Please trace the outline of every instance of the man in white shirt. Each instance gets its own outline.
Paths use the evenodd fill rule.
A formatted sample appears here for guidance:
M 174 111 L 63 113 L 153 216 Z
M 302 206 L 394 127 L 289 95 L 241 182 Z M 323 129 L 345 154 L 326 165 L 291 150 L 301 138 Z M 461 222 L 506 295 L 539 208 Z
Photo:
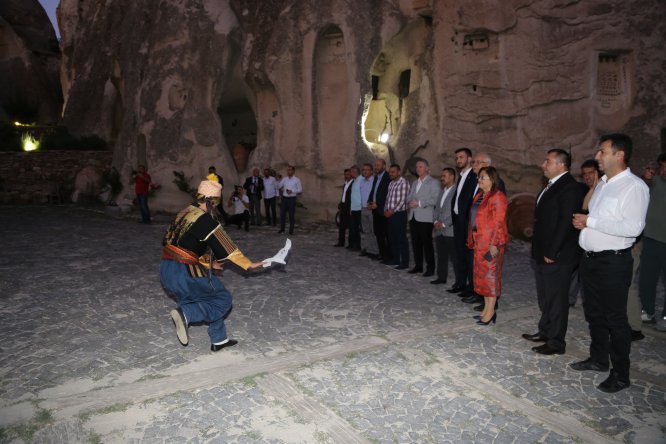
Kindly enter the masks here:
M 267 167 L 263 169 L 264 178 L 263 176 L 264 196 L 264 204 L 267 224 L 275 226 L 277 225 L 277 221 L 276 204 L 278 192 L 278 184 L 275 178 L 271 174 L 271 169 Z
M 631 331 L 627 318 L 627 297 L 632 278 L 632 264 L 631 247 L 644 228 L 647 209 L 649 202 L 649 189 L 642 180 L 633 174 L 627 166 L 632 154 L 632 142 L 629 136 L 622 134 L 611 134 L 600 137 L 599 149 L 595 157 L 605 175 L 600 180 L 589 203 L 589 215 L 574 213 L 573 222 L 574 227 L 581 230 L 578 243 L 585 252 L 580 262 L 580 274 L 585 296 L 584 313 L 589 326 L 591 339 L 589 359 L 569 364 L 575 370 L 607 371 L 609 367 L 609 356 L 612 367 L 609 377 L 598 386 L 599 390 L 612 394 L 629 386 Z
M 281 205 L 281 223 L 279 233 L 284 233 L 285 229 L 286 215 L 289 214 L 290 223 L 289 234 L 292 235 L 294 231 L 296 203 L 297 195 L 302 193 L 302 186 L 299 178 L 295 176 L 295 167 L 292 165 L 288 165 L 287 170 L 287 176 L 281 179 L 279 186 L 282 198 Z

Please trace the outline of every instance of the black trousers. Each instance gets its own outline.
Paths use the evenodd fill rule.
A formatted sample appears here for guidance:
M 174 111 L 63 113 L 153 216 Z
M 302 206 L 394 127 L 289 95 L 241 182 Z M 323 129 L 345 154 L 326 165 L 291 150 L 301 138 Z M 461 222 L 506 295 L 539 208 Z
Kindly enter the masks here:
M 280 232 L 285 230 L 286 215 L 288 214 L 290 223 L 289 228 L 289 234 L 293 234 L 294 230 L 295 220 L 296 197 L 287 197 L 283 196 L 281 203 L 280 228 Z
M 406 268 L 409 264 L 409 247 L 406 230 L 407 230 L 407 215 L 406 211 L 400 211 L 394 213 L 391 217 L 387 219 L 388 229 L 391 248 L 392 254 L 393 252 L 392 260 L 395 265 L 399 265 Z
M 349 243 L 351 248 L 359 250 L 361 249 L 361 210 L 356 211 L 351 211 L 349 233 Z
M 432 236 L 433 223 L 429 222 L 419 222 L 413 217 L 409 222 L 415 266 L 416 269 L 423 269 L 424 256 L 425 257 L 426 269 L 426 273 L 434 272 L 435 267 L 434 250 Z
M 344 246 L 346 240 L 347 232 L 350 226 L 350 219 L 351 219 L 349 207 L 344 204 L 339 204 L 339 216 L 338 239 L 338 245 Z
M 387 220 L 383 213 L 383 209 L 378 208 L 373 210 L 373 229 L 377 242 L 380 257 L 385 260 L 392 260 L 391 247 L 388 240 Z
M 455 246 L 453 237 L 435 236 L 435 244 L 437 255 L 437 278 L 440 280 L 446 281 L 448 277 L 448 270 L 449 256 L 455 262 Z
M 232 215 L 227 218 L 227 225 L 236 224 L 240 229 L 243 224 L 246 231 L 249 231 L 250 214 L 248 210 L 246 210 L 240 214 L 236 214 Z
M 538 326 L 539 333 L 548 338 L 547 344 L 554 348 L 561 349 L 566 347 L 565 337 L 568 325 L 569 303 L 569 289 L 573 271 L 577 268 L 575 264 L 561 264 L 557 263 L 547 264 L 535 263 L 534 265 L 538 305 L 541 312 L 541 316 Z
M 468 231 L 468 228 L 461 218 L 454 215 L 454 220 L 453 224 L 454 232 L 455 256 L 454 261 L 455 281 L 454 286 L 468 289 L 473 287 L 472 264 L 473 266 L 473 251 L 468 248 L 466 244 Z
M 619 379 L 628 381 L 629 377 L 631 337 L 631 329 L 628 323 L 627 312 L 628 291 L 632 281 L 633 258 L 629 252 L 623 254 L 592 257 L 582 256 L 579 269 L 585 297 L 583 303 L 585 317 L 588 323 L 591 337 L 590 356 L 593 360 L 603 365 L 608 365 L 609 359 Z
M 251 194 L 249 195 L 250 205 L 249 211 L 250 209 L 251 223 L 254 225 L 261 225 L 261 195 Z
M 266 220 L 268 225 L 277 225 L 276 203 L 277 197 L 272 197 L 274 198 L 264 199 L 264 204 Z

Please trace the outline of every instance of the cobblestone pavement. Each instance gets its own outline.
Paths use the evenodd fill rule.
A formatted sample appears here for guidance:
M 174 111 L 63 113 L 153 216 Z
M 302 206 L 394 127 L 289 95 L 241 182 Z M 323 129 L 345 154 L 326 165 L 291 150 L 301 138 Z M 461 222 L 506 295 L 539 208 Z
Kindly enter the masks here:
M 488 327 L 474 325 L 471 307 L 422 276 L 400 272 L 333 245 L 337 232 L 331 225 L 297 226 L 287 268 L 244 274 L 225 269 L 222 279 L 234 296 L 234 308 L 227 321 L 228 332 L 241 343 L 230 349 L 211 354 L 205 327 L 190 327 L 190 345 L 182 348 L 177 341 L 168 313 L 175 304 L 163 294 L 157 274 L 162 236 L 170 217 L 160 216 L 149 226 L 96 211 L 69 206 L 51 207 L 4 206 L 0 208 L 0 230 L 5 247 L 0 260 L 0 334 L 0 442 L 115 442 L 272 443 L 571 442 L 666 442 L 666 335 L 644 324 L 645 339 L 632 344 L 632 387 L 611 396 L 595 389 L 605 374 L 573 371 L 566 364 L 586 357 L 590 339 L 580 306 L 571 309 L 567 354 L 553 357 L 537 356 L 519 334 L 535 331 L 537 312 L 527 244 L 513 241 L 506 257 L 498 324 Z M 229 233 L 254 261 L 271 256 L 283 245 L 285 237 L 271 227 L 253 227 L 249 233 L 232 228 Z M 657 305 L 664 304 L 662 288 Z

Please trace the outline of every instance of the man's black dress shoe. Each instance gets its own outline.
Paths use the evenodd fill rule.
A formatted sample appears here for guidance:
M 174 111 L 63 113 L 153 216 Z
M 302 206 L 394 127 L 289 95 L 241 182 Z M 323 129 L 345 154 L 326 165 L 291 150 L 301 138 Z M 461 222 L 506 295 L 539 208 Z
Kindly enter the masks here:
M 463 292 L 464 288 L 464 287 L 457 286 L 453 286 L 452 288 L 445 290 L 449 293 L 459 293 Z
M 423 277 L 430 277 L 434 276 L 434 272 L 432 271 L 426 271 L 423 275 Z
M 483 302 L 483 297 L 480 296 L 476 294 L 472 294 L 472 295 L 462 298 L 462 302 L 467 303 L 476 303 Z
M 631 342 L 641 340 L 645 338 L 644 334 L 639 330 L 632 330 L 631 333 Z
M 422 273 L 424 269 L 415 267 L 408 272 L 410 274 Z
M 620 380 L 616 372 L 612 369 L 607 379 L 605 380 L 597 386 L 598 389 L 606 393 L 615 393 L 629 387 L 631 385 L 629 380 Z
M 522 338 L 533 342 L 545 342 L 549 339 L 547 337 L 537 332 L 537 333 L 531 335 L 526 333 L 522 334 Z
M 537 353 L 545 355 L 558 355 L 565 354 L 565 349 L 563 348 L 554 348 L 547 344 L 542 344 L 544 345 L 534 347 L 531 349 Z
M 408 266 L 406 265 L 399 265 L 395 266 L 395 269 L 398 270 L 403 270 L 408 268 Z
M 233 346 L 237 344 L 238 342 L 237 340 L 229 339 L 228 341 L 222 344 L 211 344 L 211 351 L 216 352 L 223 349 L 224 348 Z
M 609 364 L 604 365 L 596 362 L 590 358 L 583 361 L 580 361 L 569 364 L 569 367 L 577 371 L 602 371 L 604 372 L 609 370 Z
M 439 279 L 436 279 L 429 282 L 434 285 L 444 284 L 448 281 L 437 278 Z
M 361 257 L 369 256 L 369 254 L 364 250 L 362 250 L 359 255 Z

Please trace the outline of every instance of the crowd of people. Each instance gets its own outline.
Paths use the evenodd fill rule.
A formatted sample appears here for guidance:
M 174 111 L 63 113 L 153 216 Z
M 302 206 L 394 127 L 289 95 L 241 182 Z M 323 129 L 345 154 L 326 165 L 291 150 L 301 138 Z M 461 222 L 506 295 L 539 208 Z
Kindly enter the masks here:
M 608 377 L 597 388 L 611 394 L 629 386 L 629 354 L 631 341 L 642 339 L 641 323 L 655 323 L 658 330 L 666 331 L 666 305 L 658 320 L 655 316 L 655 294 L 660 275 L 666 271 L 666 153 L 657 158 L 658 171 L 648 167 L 640 179 L 628 167 L 633 151 L 632 139 L 622 133 L 601 136 L 596 156 L 581 165 L 582 182 L 576 181 L 571 173 L 571 155 L 562 149 L 549 149 L 541 166 L 547 183 L 536 196 L 531 254 L 535 277 L 537 302 L 541 313 L 536 332 L 522 334 L 523 339 L 540 344 L 531 349 L 541 355 L 565 354 L 569 310 L 581 292 L 585 317 L 589 327 L 591 342 L 588 359 L 570 364 L 577 371 L 609 371 Z M 387 165 L 384 159 L 346 169 L 339 204 L 339 226 L 336 247 L 343 247 L 398 270 L 433 278 L 429 284 L 440 285 L 448 283 L 449 260 L 453 263 L 454 280 L 447 292 L 459 295 L 464 303 L 474 304 L 476 324 L 486 326 L 497 323 L 502 284 L 502 267 L 509 238 L 507 223 L 508 202 L 505 185 L 487 152 L 473 154 L 469 148 L 455 149 L 454 166 L 441 169 L 439 183 L 432 177 L 428 160 L 418 159 L 415 164 L 416 179 L 409 183 L 398 164 Z M 206 181 L 199 186 L 196 203 L 182 211 L 166 233 L 161 274 L 163 285 L 179 302 L 179 308 L 171 312 L 180 342 L 187 344 L 187 326 L 193 322 L 208 322 L 213 352 L 230 345 L 222 319 L 229 311 L 231 297 L 218 279 L 214 296 L 201 283 L 207 272 L 198 265 L 205 248 L 210 248 L 219 260 L 230 260 L 245 269 L 261 266 L 242 255 L 215 218 L 215 208 L 220 208 L 223 182 L 212 166 Z M 257 167 L 241 186 L 237 186 L 226 204 L 233 214 L 223 216 L 227 223 L 246 227 L 263 224 L 260 203 L 263 198 L 267 224 L 276 226 L 276 201 L 280 199 L 280 233 L 285 233 L 286 217 L 290 216 L 289 234 L 293 234 L 296 197 L 303 190 L 291 164 L 285 177 L 276 176 L 266 167 L 262 178 Z M 412 268 L 407 230 L 411 239 Z M 217 268 L 211 259 L 208 270 Z
M 631 341 L 643 339 L 642 323 L 656 323 L 656 330 L 666 331 L 666 305 L 659 318 L 655 318 L 655 297 L 659 278 L 666 270 L 666 153 L 657 158 L 658 171 L 648 167 L 640 179 L 629 168 L 633 147 L 631 138 L 623 134 L 611 134 L 600 137 L 597 155 L 581 164 L 582 182 L 576 181 L 570 171 L 572 160 L 568 151 L 549 149 L 541 166 L 547 183 L 536 196 L 531 256 L 535 275 L 537 303 L 541 314 L 536 333 L 521 335 L 528 341 L 540 343 L 531 349 L 541 355 L 565 354 L 569 308 L 575 304 L 580 292 L 591 339 L 590 358 L 569 365 L 576 371 L 610 371 L 598 389 L 612 394 L 629 386 L 629 354 Z M 448 283 L 448 261 L 453 261 L 454 283 L 446 292 L 460 295 L 462 302 L 475 304 L 477 325 L 488 325 L 496 323 L 503 259 L 508 241 L 506 188 L 488 153 L 473 154 L 468 147 L 455 150 L 455 167 L 442 168 L 439 185 L 431 175 L 429 162 L 420 158 L 416 163 L 416 180 L 409 184 L 396 163 L 388 167 L 383 159 L 362 166 L 360 178 L 356 165 L 344 171 L 345 181 L 339 205 L 340 219 L 337 247 L 347 248 L 395 269 L 434 278 L 430 283 L 436 285 Z M 414 264 L 411 269 L 407 230 L 410 234 Z
M 476 303 L 475 310 L 481 312 L 475 319 L 478 324 L 489 325 L 497 320 L 495 309 L 501 293 L 501 272 L 504 254 L 509 238 L 506 216 L 508 205 L 504 183 L 487 152 L 473 155 L 469 148 L 461 148 L 455 151 L 456 169 L 447 166 L 441 170 L 439 182 L 431 175 L 429 162 L 422 158 L 415 162 L 416 179 L 410 184 L 404 176 L 398 164 L 387 165 L 384 159 L 376 159 L 374 165 L 364 164 L 359 171 L 356 165 L 344 171 L 345 181 L 338 206 L 340 213 L 337 247 L 343 247 L 398 270 L 433 278 L 430 284 L 439 285 L 448 283 L 449 261 L 453 263 L 455 279 L 448 292 L 458 294 L 464 303 Z M 410 270 L 410 247 L 407 233 L 409 229 L 414 264 Z

